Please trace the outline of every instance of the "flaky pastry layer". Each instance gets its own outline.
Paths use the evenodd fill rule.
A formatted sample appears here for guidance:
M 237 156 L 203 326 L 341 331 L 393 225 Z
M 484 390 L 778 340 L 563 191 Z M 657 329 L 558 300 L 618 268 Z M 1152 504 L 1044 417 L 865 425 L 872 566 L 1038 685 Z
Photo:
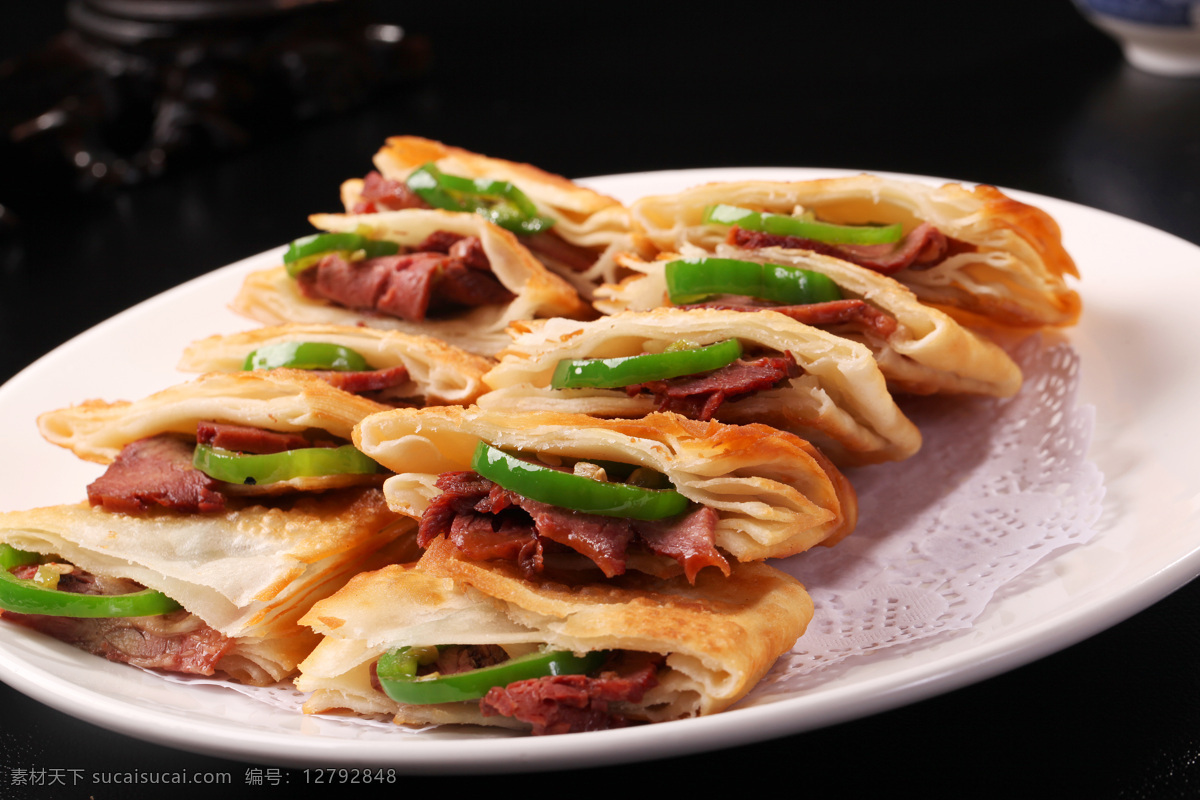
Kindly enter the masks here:
M 618 250 L 627 249 L 630 243 L 629 211 L 617 200 L 579 185 L 562 176 L 548 172 L 532 165 L 486 156 L 428 139 L 410 136 L 390 137 L 374 158 L 375 167 L 387 178 L 403 180 L 415 169 L 433 161 L 446 174 L 511 182 L 535 204 L 540 214 L 554 220 L 553 233 L 572 245 L 586 248 L 597 254 L 597 261 L 585 271 L 578 272 L 547 259 L 547 266 L 568 281 L 588 300 L 595 286 L 616 279 L 617 267 L 613 257 Z M 342 201 L 348 212 L 356 206 L 363 182 L 356 178 L 342 183 Z
M 636 420 L 604 420 L 585 415 L 548 412 L 521 413 L 475 408 L 441 407 L 424 409 L 400 409 L 369 416 L 355 429 L 355 443 L 370 457 L 397 473 L 384 483 L 388 503 L 400 513 L 419 518 L 440 490 L 434 485 L 439 473 L 469 469 L 474 451 L 481 440 L 503 449 L 551 458 L 598 459 L 642 466 L 664 474 L 680 493 L 717 511 L 716 544 L 739 560 L 748 561 L 795 554 L 818 544 L 831 545 L 850 533 L 857 520 L 857 499 L 848 481 L 826 456 L 806 440 L 761 424 L 733 425 L 692 421 L 675 414 L 655 413 Z
M 475 214 L 415 209 L 358 215 L 316 214 L 309 219 L 320 230 L 334 232 L 365 232 L 369 237 L 386 239 L 409 247 L 416 246 L 431 234 L 440 231 L 479 237 L 496 279 L 516 297 L 509 302 L 483 305 L 445 316 L 415 322 L 377 313 L 352 309 L 304 296 L 282 266 L 249 274 L 231 305 L 235 311 L 265 324 L 312 323 L 365 326 L 433 336 L 475 354 L 489 356 L 506 343 L 505 327 L 513 320 L 546 316 L 586 317 L 594 313 L 571 286 L 545 268 L 511 234 Z
M 346 347 L 362 355 L 373 370 L 402 366 L 408 371 L 410 387 L 397 392 L 401 396 L 418 398 L 428 405 L 472 403 L 485 389 L 481 376 L 493 365 L 489 360 L 452 346 L 433 337 L 364 327 L 321 324 L 287 324 L 259 328 L 234 334 L 212 336 L 192 343 L 184 353 L 177 368 L 190 372 L 239 372 L 249 352 L 271 345 L 293 342 L 323 342 Z
M 287 677 L 316 643 L 316 637 L 296 622 L 315 601 L 337 591 L 354 573 L 386 563 L 386 548 L 403 534 L 412 532 L 412 523 L 389 510 L 379 489 L 352 489 L 302 497 L 292 503 L 270 507 L 257 505 L 217 514 L 185 514 L 163 510 L 136 515 L 112 513 L 84 504 L 47 507 L 0 514 L 0 541 L 21 550 L 50 555 L 95 574 L 129 579 L 168 595 L 217 631 L 236 640 L 236 647 L 218 667 L 243 682 L 266 683 Z
M 821 273 L 831 278 L 841 290 L 844 299 L 861 299 L 897 322 L 895 331 L 885 338 L 874 331 L 831 327 L 830 331 L 859 342 L 871 350 L 890 387 L 896 391 L 920 394 L 943 393 L 971 393 L 1005 397 L 1018 392 L 1022 379 L 1021 370 L 1001 347 L 959 323 L 947 313 L 921 302 L 910 289 L 895 279 L 842 260 L 810 251 L 776 248 L 749 250 L 719 244 L 713 252 L 718 257 L 783 265 Z M 665 254 L 650 262 L 625 253 L 617 258 L 633 273 L 617 285 L 604 286 L 598 292 L 597 307 L 610 314 L 628 310 L 646 310 L 670 305 L 666 287 L 665 264 L 676 256 Z M 688 245 L 678 257 L 704 255 L 699 249 Z
M 1078 277 L 1076 266 L 1062 245 L 1061 229 L 1048 213 L 1009 197 L 993 186 L 931 185 L 864 174 L 806 181 L 748 181 L 704 184 L 676 194 L 646 197 L 633 204 L 630 211 L 635 242 L 647 253 L 661 251 L 676 252 L 687 243 L 712 251 L 727 237 L 729 227 L 702 223 L 704 207 L 719 203 L 790 215 L 797 211 L 812 211 L 821 220 L 842 224 L 903 223 L 907 231 L 926 221 L 951 238 L 972 246 L 968 252 L 956 253 L 930 269 L 903 269 L 894 276 L 913 290 L 922 301 L 944 307 L 948 313 L 969 320 L 983 318 L 1002 325 L 1024 327 L 1073 325 L 1082 309 L 1079 295 L 1064 281 L 1066 276 Z
M 471 643 L 516 647 L 539 645 L 580 654 L 600 650 L 629 650 L 666 655 L 658 684 L 638 705 L 621 704 L 612 709 L 638 720 L 657 721 L 715 713 L 742 699 L 804 632 L 813 614 L 812 602 L 800 582 L 765 564 L 736 564 L 730 576 L 701 575 L 694 586 L 682 578 L 663 580 L 635 574 L 582 587 L 524 580 L 511 565 L 463 561 L 449 542 L 438 539 L 415 566 L 393 566 L 354 578 L 341 592 L 317 604 L 302 621 L 326 637 L 301 667 L 297 688 L 314 692 L 305 709 L 312 713 L 346 708 L 360 713 L 393 713 L 397 722 L 411 724 L 472 723 L 510 725 L 506 717 L 482 717 L 475 701 L 430 706 L 401 706 L 371 686 L 370 667 L 378 657 L 392 647 Z
M 772 311 L 744 312 L 727 310 L 659 308 L 651 311 L 622 313 L 587 322 L 560 319 L 514 324 L 514 343 L 499 354 L 499 364 L 484 377 L 492 391 L 479 398 L 480 407 L 519 411 L 543 410 L 626 418 L 643 417 L 657 407 L 652 394 L 629 394 L 623 389 L 552 389 L 549 384 L 560 359 L 614 358 L 662 352 L 682 341 L 698 347 L 733 338 L 741 342 L 746 352 L 773 355 L 792 354 L 803 373 L 781 385 L 720 405 L 714 418 L 726 423 L 761 423 L 788 430 L 811 440 L 838 463 L 866 463 L 907 458 L 920 449 L 921 433 L 896 406 L 871 352 L 863 345 L 805 325 Z
M 258 427 L 280 432 L 300 432 L 316 428 L 349 442 L 354 425 L 364 417 L 388 407 L 335 388 L 319 378 L 299 369 L 230 373 L 209 373 L 189 382 L 178 384 L 136 401 L 89 400 L 73 406 L 44 413 L 38 417 L 39 430 L 48 441 L 71 450 L 82 459 L 104 464 L 111 463 L 125 445 L 156 434 L 171 433 L 194 436 L 198 422 L 212 421 Z

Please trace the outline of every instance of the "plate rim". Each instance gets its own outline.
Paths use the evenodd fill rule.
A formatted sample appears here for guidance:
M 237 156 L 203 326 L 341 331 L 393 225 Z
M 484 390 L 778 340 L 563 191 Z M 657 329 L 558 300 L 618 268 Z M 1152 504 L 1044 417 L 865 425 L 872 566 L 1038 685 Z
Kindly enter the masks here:
M 6 648 L 0 648 L 0 678 L 18 690 L 65 713 L 127 735 L 190 751 L 239 759 L 252 758 L 292 765 L 326 763 L 404 768 L 406 772 L 440 774 L 453 770 L 508 772 L 546 768 L 550 761 L 558 768 L 632 762 L 729 747 L 802 732 L 888 710 L 987 679 L 1060 650 L 1140 612 L 1200 574 L 1200 548 L 1181 553 L 1122 592 L 1068 612 L 1069 631 L 1062 631 L 1063 619 L 1049 616 L 1040 627 L 1028 628 L 1019 634 L 1016 648 L 1002 636 L 929 665 L 908 668 L 878 683 L 870 697 L 856 699 L 851 710 L 841 692 L 831 692 L 810 704 L 805 720 L 797 721 L 792 707 L 806 698 L 790 698 L 712 716 L 615 731 L 605 731 L 565 737 L 487 737 L 455 740 L 441 753 L 437 742 L 416 748 L 413 755 L 377 752 L 397 745 L 353 740 L 362 750 L 351 754 L 326 752 L 352 741 L 340 738 L 296 738 L 294 733 L 269 734 L 259 731 L 229 731 L 219 723 L 195 722 L 186 730 L 168 726 L 149 734 L 142 723 L 109 713 L 125 705 L 20 659 Z M 18 372 L 0 388 L 0 405 L 38 375 L 112 327 L 128 324 L 154 307 L 277 259 L 282 245 L 228 264 L 150 297 L 66 341 Z M 688 179 L 695 183 L 769 174 L 785 180 L 860 173 L 864 170 L 792 167 L 722 167 L 637 172 L 577 179 L 580 184 L 608 192 L 620 184 Z M 1137 227 L 1144 235 L 1166 238 L 1200 253 L 1195 244 L 1149 225 L 1076 202 L 1001 187 L 1006 194 L 1049 210 L 1067 208 Z M 916 181 L 974 183 L 930 176 L 878 171 L 870 174 Z M 198 728 L 207 731 L 210 725 L 226 735 L 205 743 L 194 740 Z M 172 721 L 170 708 L 161 711 L 139 710 L 152 721 Z M 472 753 L 469 761 L 462 758 L 464 748 Z M 674 726 L 668 736 L 661 725 Z M 242 320 L 247 329 L 256 323 Z M 0 634 L 0 643 L 12 637 Z

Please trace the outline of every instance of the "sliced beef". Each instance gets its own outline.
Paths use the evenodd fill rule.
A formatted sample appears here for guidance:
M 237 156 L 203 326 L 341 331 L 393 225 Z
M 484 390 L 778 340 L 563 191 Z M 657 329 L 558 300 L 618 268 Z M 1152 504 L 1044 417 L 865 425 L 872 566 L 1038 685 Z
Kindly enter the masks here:
M 163 434 L 133 442 L 125 446 L 102 476 L 86 488 L 90 503 L 113 512 L 138 513 L 158 506 L 185 513 L 219 512 L 226 509 L 231 484 L 213 479 L 192 465 L 196 442 L 239 453 L 266 454 L 311 447 L 337 447 L 346 443 L 331 436 L 309 437 L 294 433 L 272 431 L 253 427 L 207 421 L 197 423 L 196 441 L 171 434 Z
M 463 237 L 448 249 L 448 255 L 461 260 L 464 265 L 473 269 L 487 272 L 491 271 L 490 261 L 479 237 Z
M 626 554 L 636 535 L 636 522 L 623 518 L 585 513 L 547 504 L 508 492 L 514 503 L 530 515 L 538 538 L 563 545 L 587 557 L 609 577 L 624 573 Z
M 440 535 L 446 536 L 466 557 L 475 560 L 504 560 L 516 563 L 529 578 L 543 571 L 546 550 L 561 545 L 589 559 L 609 577 L 624 574 L 629 548 L 637 546 L 678 561 L 691 581 L 704 566 L 715 566 L 728 575 L 729 565 L 715 548 L 716 511 L 702 507 L 662 520 L 644 521 L 584 513 L 535 501 L 499 486 L 473 471 L 442 473 L 435 484 L 442 492 L 434 498 L 419 523 L 418 542 L 423 548 Z
M 653 552 L 670 557 L 682 564 L 689 582 L 694 583 L 696 574 L 705 566 L 721 566 L 713 559 L 716 554 L 712 539 L 718 519 L 718 513 L 708 506 L 698 506 L 680 517 L 666 520 L 641 521 L 636 524 L 638 535 Z
M 687 376 L 626 386 L 625 390 L 631 397 L 645 391 L 651 393 L 658 402 L 658 410 L 679 413 L 690 418 L 705 421 L 710 420 L 722 404 L 735 401 L 756 392 L 771 388 L 788 379 L 798 376 L 801 371 L 789 352 L 781 356 L 767 356 L 752 360 L 740 359 L 722 368 L 697 376 Z
M 455 243 L 462 256 L 433 251 L 402 254 L 350 261 L 335 253 L 327 255 L 315 266 L 303 271 L 298 278 L 299 291 L 309 298 L 329 301 L 348 308 L 381 313 L 414 322 L 424 321 L 428 314 L 443 311 L 449 308 L 510 302 L 514 297 L 488 269 L 481 268 L 470 244 Z
M 303 271 L 298 278 L 298 286 L 304 295 L 313 299 L 327 300 L 348 308 L 379 312 L 411 321 L 423 321 L 429 305 L 435 274 L 447 257 L 439 254 L 395 255 L 349 262 L 337 254 L 330 254 L 321 259 L 316 266 Z
M 971 252 L 976 249 L 973 245 L 949 238 L 929 223 L 922 223 L 896 243 L 875 245 L 852 245 L 830 244 L 800 237 L 745 230 L 736 225 L 731 229 L 727 240 L 730 244 L 747 249 L 774 247 L 808 250 L 842 259 L 888 276 L 907 268 L 919 269 L 932 267 L 950 255 L 962 252 Z
M 431 500 L 420 521 L 418 531 L 418 545 L 426 548 L 437 536 L 448 533 L 457 517 L 470 515 L 476 511 L 476 507 L 486 500 L 495 484 L 474 471 L 459 471 L 440 474 L 435 485 L 441 492 Z M 497 528 L 489 519 L 487 528 Z
M 460 258 L 451 256 L 443 266 L 442 271 L 436 275 L 429 307 L 434 313 L 443 312 L 458 306 L 474 307 L 499 303 L 507 303 L 514 299 L 515 295 L 507 290 L 490 271 L 471 267 Z
M 428 204 L 407 186 L 405 182 L 384 178 L 378 171 L 372 171 L 365 176 L 360 197 L 352 209 L 352 213 L 356 214 L 413 208 L 429 208 Z
M 537 535 L 532 522 L 527 516 L 516 512 L 491 515 L 484 512 L 477 513 L 467 512 L 454 517 L 446 535 L 471 560 L 501 560 L 515 562 L 526 575 L 539 574 L 544 568 L 544 542 Z
M 185 610 L 180 610 L 167 615 L 123 618 L 79 618 L 2 612 L 5 619 L 42 632 L 66 643 L 116 662 L 147 668 L 202 675 L 214 675 L 216 665 L 235 643 Z M 62 575 L 57 586 L 60 591 L 97 595 L 123 594 L 142 590 L 142 585 L 126 579 L 96 576 L 75 567 L 72 572 Z M 13 573 L 18 577 L 29 578 L 37 566 L 31 565 Z
M 466 646 L 451 646 L 439 648 L 436 662 L 423 669 L 418 669 L 419 674 L 435 671 L 442 675 L 449 675 L 493 666 L 508 660 L 508 655 L 502 647 L 495 645 L 468 645 Z
M 490 262 L 479 238 L 474 236 L 468 236 L 449 231 L 435 231 L 413 248 L 413 252 L 434 252 L 449 255 L 461 260 L 468 267 L 485 271 L 491 271 Z
M 681 306 L 686 309 L 699 308 L 744 311 L 770 310 L 783 314 L 804 324 L 816 327 L 849 326 L 860 331 L 872 333 L 885 340 L 897 330 L 897 322 L 895 318 L 861 299 L 847 299 L 800 305 L 779 305 L 753 298 L 735 298 L 728 301 L 718 300 Z
M 282 452 L 287 450 L 312 447 L 314 443 L 297 433 L 272 431 L 255 427 L 208 421 L 200 421 L 197 426 L 197 442 L 224 450 L 252 454 L 268 454 Z
M 657 671 L 663 659 L 652 654 L 630 654 L 642 663 L 630 671 L 603 670 L 598 676 L 576 675 L 551 676 L 515 682 L 504 687 L 493 687 L 479 703 L 483 716 L 508 716 L 530 724 L 534 735 L 556 734 L 611 729 L 628 726 L 631 721 L 624 716 L 610 711 L 610 703 L 640 703 L 646 692 L 657 685 Z
M 552 229 L 536 234 L 521 237 L 521 241 L 539 260 L 552 262 L 575 272 L 583 272 L 590 268 L 597 261 L 597 253 L 587 248 L 567 242 Z
M 466 238 L 463 234 L 445 230 L 439 230 L 430 234 L 412 249 L 413 252 L 433 252 L 445 254 L 449 254 L 452 246 Z
M 355 394 L 369 396 L 384 393 L 408 383 L 410 375 L 406 367 L 402 365 L 394 367 L 363 371 L 316 370 L 312 373 L 336 388 Z
M 543 548 L 529 516 L 511 505 L 503 489 L 472 471 L 442 473 L 436 484 L 443 491 L 433 499 L 423 515 L 418 528 L 418 544 L 424 548 L 439 535 L 446 535 L 469 559 L 481 561 L 500 560 L 515 562 L 527 574 L 536 574 L 543 569 Z
M 375 170 L 365 176 L 360 197 L 352 209 L 352 213 L 370 213 L 411 208 L 428 208 L 432 207 L 403 182 L 385 178 Z M 521 236 L 520 241 L 540 260 L 551 262 L 576 272 L 586 271 L 596 262 L 597 254 L 588 248 L 572 244 L 564 240 L 554 230 Z M 449 251 L 423 245 L 416 247 L 417 251 L 434 250 L 445 253 Z
M 87 487 L 89 502 L 108 511 L 128 513 L 138 513 L 153 507 L 160 506 L 190 513 L 223 511 L 226 499 L 219 489 L 220 484 L 192 466 L 194 443 L 169 434 L 165 434 L 136 441 L 126 446 L 102 476 Z
M 213 675 L 218 662 L 233 645 L 232 641 L 184 610 L 163 617 L 81 618 L 3 613 L 4 618 L 44 633 L 71 645 L 113 661 L 146 668 L 201 675 Z

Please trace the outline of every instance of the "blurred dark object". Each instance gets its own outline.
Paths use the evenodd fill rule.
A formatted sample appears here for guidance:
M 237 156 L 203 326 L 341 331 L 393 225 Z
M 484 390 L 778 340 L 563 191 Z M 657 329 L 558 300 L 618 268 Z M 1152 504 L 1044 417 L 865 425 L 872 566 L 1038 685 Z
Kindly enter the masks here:
M 1 63 L 0 68 L 0 207 L 20 215 L 102 187 L 140 182 L 186 162 L 259 143 L 301 121 L 345 110 L 364 101 L 379 90 L 423 75 L 429 58 L 425 42 L 407 36 L 399 26 L 372 20 L 366 7 L 355 0 L 70 0 L 67 6 L 68 28 L 39 50 Z

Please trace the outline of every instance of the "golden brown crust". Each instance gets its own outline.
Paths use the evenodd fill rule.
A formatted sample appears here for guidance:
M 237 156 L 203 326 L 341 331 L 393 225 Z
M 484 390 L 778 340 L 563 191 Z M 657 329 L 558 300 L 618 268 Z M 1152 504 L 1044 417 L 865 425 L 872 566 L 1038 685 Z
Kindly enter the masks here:
M 185 351 L 178 366 L 180 370 L 191 372 L 241 372 L 247 355 L 256 349 L 283 342 L 320 342 L 336 344 L 352 349 L 362 355 L 372 369 L 405 366 L 413 385 L 412 390 L 402 396 L 418 396 L 427 404 L 470 404 L 486 389 L 481 378 L 493 365 L 491 361 L 428 336 L 356 326 L 316 324 L 289 324 L 259 328 L 234 334 L 212 336 L 192 343 Z
M 404 178 L 415 169 L 429 162 L 434 162 L 451 174 L 510 181 L 525 193 L 537 204 L 576 214 L 590 215 L 605 209 L 622 207 L 621 203 L 615 199 L 580 186 L 568 179 L 530 164 L 489 157 L 436 141 L 413 136 L 395 136 L 389 138 L 374 158 L 375 165 L 385 177 L 396 179 Z
M 743 562 L 790 555 L 820 544 L 832 544 L 851 532 L 857 520 L 857 501 L 849 482 L 816 447 L 795 435 L 757 424 L 739 426 L 689 420 L 674 414 L 655 413 L 638 420 L 602 420 L 584 415 L 548 412 L 514 413 L 476 408 L 442 407 L 425 409 L 400 409 L 367 417 L 355 430 L 355 443 L 372 458 L 397 473 L 384 484 L 392 508 L 419 518 L 439 491 L 433 484 L 441 472 L 469 469 L 476 445 L 482 440 L 501 448 L 553 456 L 607 460 L 644 466 L 666 475 L 680 493 L 717 511 L 716 544 Z
M 316 606 L 302 621 L 328 637 L 301 666 L 300 689 L 317 690 L 306 711 L 320 711 L 340 704 L 359 711 L 396 713 L 398 722 L 469 722 L 505 725 L 504 719 L 482 718 L 472 704 L 449 704 L 432 710 L 396 705 L 362 683 L 372 661 L 391 646 L 467 643 L 511 646 L 542 644 L 579 653 L 617 649 L 666 654 L 667 666 L 660 674 L 660 683 L 639 706 L 620 709 L 634 718 L 654 721 L 718 712 L 742 698 L 804 631 L 813 614 L 812 602 L 798 581 L 764 564 L 736 564 L 730 576 L 702 577 L 694 586 L 682 579 L 659 580 L 639 575 L 573 587 L 525 580 L 507 565 L 460 560 L 453 546 L 441 539 L 433 544 L 415 567 L 391 567 L 353 579 L 343 591 Z
M 921 434 L 895 404 L 871 352 L 861 344 L 800 323 L 771 311 L 747 312 L 707 309 L 686 310 L 670 307 L 621 313 L 586 322 L 558 319 L 513 325 L 514 344 L 499 354 L 499 364 L 484 377 L 492 391 L 479 398 L 480 407 L 527 411 L 541 410 L 583 413 L 604 417 L 640 417 L 654 410 L 656 402 L 651 394 L 630 395 L 623 389 L 551 389 L 550 383 L 560 359 L 614 358 L 661 352 L 683 340 L 698 347 L 736 338 L 750 354 L 791 354 L 803 373 L 781 386 L 763 390 L 745 398 L 722 404 L 714 416 L 719 421 L 733 423 L 759 422 L 789 431 L 812 440 L 837 463 L 867 463 L 908 458 L 920 448 Z
M 941 188 L 948 191 L 968 191 L 984 203 L 985 214 L 998 224 L 1003 224 L 1013 229 L 1019 237 L 1035 248 L 1041 257 L 1046 268 L 1055 275 L 1080 277 L 1076 264 L 1063 247 L 1061 228 L 1053 217 L 1041 209 L 1018 201 L 1006 195 L 994 186 L 981 184 L 969 189 L 957 184 L 946 184 Z
M 1063 247 L 1059 228 L 1049 214 L 1007 196 L 994 187 L 947 184 L 940 187 L 867 175 L 857 175 L 808 181 L 749 181 L 705 184 L 676 194 L 642 198 L 630 208 L 634 239 L 645 255 L 660 251 L 677 251 L 687 243 L 712 251 L 725 238 L 727 228 L 702 224 L 703 207 L 717 202 L 791 215 L 797 208 L 814 211 L 818 218 L 837 223 L 900 222 L 909 230 L 927 221 L 951 238 L 971 246 L 970 251 L 952 254 L 934 268 L 901 270 L 894 276 L 914 291 L 920 299 L 970 321 L 976 315 L 1013 328 L 1074 324 L 1082 308 L 1079 295 L 1066 284 L 1064 276 L 1078 277 L 1074 263 Z
M 588 317 L 594 313 L 572 286 L 550 272 L 521 245 L 512 234 L 473 214 L 417 209 L 361 215 L 317 214 L 309 220 L 321 230 L 340 232 L 367 231 L 370 236 L 394 241 L 404 246 L 414 246 L 436 231 L 448 231 L 465 236 L 477 236 L 481 241 L 495 276 L 505 288 L 516 296 L 511 302 L 480 306 L 454 315 L 414 322 L 375 313 L 362 312 L 304 296 L 282 266 L 250 274 L 230 307 L 239 313 L 266 324 L 307 323 L 358 325 L 433 336 L 470 352 L 489 356 L 506 343 L 505 327 L 513 320 L 547 316 Z
M 479 562 L 465 559 L 449 541 L 440 538 L 428 547 L 419 565 L 426 572 L 472 586 L 488 595 L 542 616 L 569 619 L 572 623 L 558 628 L 562 634 L 583 637 L 598 636 L 609 637 L 611 647 L 634 647 L 642 638 L 671 638 L 686 641 L 691 649 L 703 649 L 707 643 L 720 642 L 732 620 L 739 633 L 768 638 L 771 650 L 791 647 L 798 635 L 778 634 L 812 616 L 811 602 L 804 604 L 796 582 L 786 574 L 760 563 L 739 564 L 727 578 L 716 571 L 701 572 L 693 585 L 681 576 L 663 580 L 635 572 L 585 585 L 527 581 L 511 562 Z M 758 604 L 775 591 L 782 591 L 801 602 L 798 608 L 790 603 L 769 609 L 774 613 L 764 617 Z M 603 620 L 591 613 L 597 605 L 607 607 Z M 748 666 L 758 659 L 756 655 L 744 663 Z M 727 640 L 724 646 L 732 646 L 734 640 Z

